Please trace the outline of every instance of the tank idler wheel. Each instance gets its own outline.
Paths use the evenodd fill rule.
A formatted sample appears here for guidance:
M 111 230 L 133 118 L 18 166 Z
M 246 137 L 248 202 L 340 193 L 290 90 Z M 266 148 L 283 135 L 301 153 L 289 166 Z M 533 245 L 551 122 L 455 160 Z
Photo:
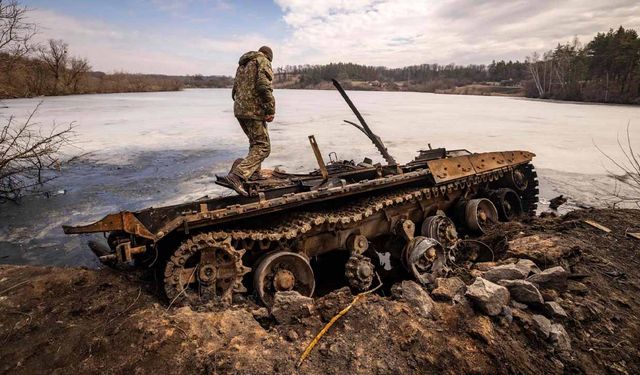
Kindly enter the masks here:
M 203 304 L 209 302 L 231 303 L 233 292 L 247 292 L 242 283 L 243 276 L 251 269 L 242 265 L 242 257 L 246 250 L 237 250 L 232 246 L 230 237 L 222 241 L 214 239 L 211 235 L 204 233 L 195 236 L 183 243 L 174 253 L 165 266 L 164 278 L 164 286 L 165 292 L 171 304 L 186 302 L 193 305 Z
M 266 255 L 260 262 L 254 273 L 254 287 L 257 292 L 258 296 L 265 306 L 271 307 L 273 304 L 276 292 L 291 291 L 296 291 L 304 296 L 311 297 L 315 289 L 315 280 L 313 271 L 306 257 L 300 254 L 286 251 L 279 251 Z
M 500 220 L 505 221 L 510 221 L 521 215 L 523 212 L 522 203 L 520 197 L 514 190 L 507 188 L 503 188 L 495 191 L 491 194 L 491 201 L 493 202 L 497 209 Z
M 433 215 L 435 216 L 430 216 L 425 219 L 421 227 L 421 235 L 425 237 L 432 238 L 439 242 L 443 246 L 448 248 L 454 246 L 458 240 L 458 236 L 455 225 L 452 220 L 445 216 L 441 215 Z
M 477 199 L 473 199 L 467 202 L 464 207 L 464 216 L 467 227 L 472 230 L 481 233 L 485 233 L 486 230 L 490 225 L 498 222 L 498 213 L 496 208 L 492 202 L 485 198 L 481 198 Z
M 424 285 L 434 283 L 436 278 L 444 276 L 448 270 L 446 263 L 446 258 L 444 248 L 439 242 L 434 239 L 421 236 L 416 236 L 413 240 L 409 241 L 403 252 L 402 260 L 405 267 L 411 274 L 414 278 Z
M 371 286 L 374 280 L 375 268 L 369 257 L 358 254 L 353 254 L 348 260 L 345 265 L 345 275 L 350 287 L 359 292 L 368 290 Z

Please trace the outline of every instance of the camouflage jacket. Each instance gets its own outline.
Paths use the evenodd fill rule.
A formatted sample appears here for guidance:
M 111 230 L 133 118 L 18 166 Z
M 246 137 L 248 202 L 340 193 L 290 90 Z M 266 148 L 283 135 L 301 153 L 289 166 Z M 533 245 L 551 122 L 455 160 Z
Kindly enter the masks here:
M 251 51 L 246 53 L 240 58 L 238 67 L 236 72 L 232 95 L 234 102 L 234 115 L 238 118 L 260 120 L 264 120 L 265 116 L 275 114 L 275 100 L 272 93 L 273 89 L 272 85 L 273 75 L 271 64 L 266 56 L 260 52 Z

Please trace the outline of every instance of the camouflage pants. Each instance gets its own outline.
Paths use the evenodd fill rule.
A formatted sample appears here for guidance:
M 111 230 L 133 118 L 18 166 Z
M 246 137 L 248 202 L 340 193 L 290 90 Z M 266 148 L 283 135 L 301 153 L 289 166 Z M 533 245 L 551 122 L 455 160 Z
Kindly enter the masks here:
M 235 168 L 233 172 L 241 177 L 246 181 L 255 172 L 260 171 L 262 161 L 266 159 L 270 153 L 270 142 L 266 124 L 266 122 L 259 120 L 246 119 L 238 118 L 241 127 L 249 140 L 249 153 Z

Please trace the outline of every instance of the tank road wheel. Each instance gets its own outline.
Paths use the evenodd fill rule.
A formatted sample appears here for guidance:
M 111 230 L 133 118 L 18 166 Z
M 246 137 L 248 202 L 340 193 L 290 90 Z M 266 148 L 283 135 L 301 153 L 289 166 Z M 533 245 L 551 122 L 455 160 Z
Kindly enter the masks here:
M 197 235 L 186 241 L 178 248 L 167 262 L 164 274 L 164 287 L 166 295 L 171 303 L 184 302 L 194 305 L 215 301 L 225 303 L 230 303 L 234 292 L 247 292 L 242 283 L 243 276 L 251 269 L 242 265 L 242 256 L 245 250 L 236 250 L 231 244 L 231 238 L 222 241 L 214 239 L 212 235 L 206 233 Z
M 467 227 L 472 230 L 477 232 L 484 233 L 488 226 L 498 222 L 498 213 L 496 208 L 490 200 L 483 198 L 473 199 L 467 202 L 464 207 L 464 217 Z
M 447 272 L 446 259 L 444 249 L 440 243 L 434 239 L 421 236 L 417 236 L 408 243 L 403 252 L 403 263 L 406 269 L 411 273 L 414 278 L 424 285 L 433 283 L 437 277 L 443 276 Z
M 430 216 L 425 219 L 421 227 L 421 235 L 425 237 L 432 238 L 439 242 L 442 245 L 447 248 L 455 245 L 457 241 L 458 237 L 455 225 L 452 220 L 445 216 L 439 215 Z
M 254 287 L 260 299 L 266 307 L 272 307 L 276 292 L 281 291 L 296 291 L 304 296 L 312 296 L 315 289 L 315 280 L 313 271 L 307 259 L 303 256 L 296 253 L 284 251 L 279 251 L 267 255 L 260 262 L 254 273 Z
M 520 197 L 514 190 L 507 188 L 503 188 L 497 190 L 491 194 L 491 200 L 497 208 L 499 217 L 503 221 L 510 221 L 523 213 L 522 204 Z
M 511 185 L 517 190 L 522 192 L 526 190 L 528 186 L 528 180 L 526 175 L 526 171 L 524 170 L 524 166 L 518 166 L 511 171 L 510 180 Z
M 375 267 L 368 256 L 357 254 L 352 254 L 345 265 L 345 277 L 346 277 L 350 287 L 359 292 L 367 290 L 371 287 L 374 279 Z

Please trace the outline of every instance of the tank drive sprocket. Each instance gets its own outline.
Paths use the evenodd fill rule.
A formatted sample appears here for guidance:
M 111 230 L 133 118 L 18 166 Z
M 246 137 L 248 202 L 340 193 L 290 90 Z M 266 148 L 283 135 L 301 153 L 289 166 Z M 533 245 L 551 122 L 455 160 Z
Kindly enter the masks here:
M 173 254 L 167 261 L 164 270 L 164 285 L 165 293 L 171 304 L 181 303 L 194 304 L 200 304 L 211 302 L 231 303 L 233 293 L 247 292 L 242 283 L 243 276 L 252 270 L 242 264 L 242 257 L 245 251 L 235 249 L 231 243 L 231 237 L 221 240 L 216 238 L 210 233 L 202 233 L 194 236 L 185 241 Z
M 375 268 L 369 257 L 359 254 L 352 254 L 345 265 L 345 275 L 350 287 L 357 291 L 364 291 L 370 288 L 374 280 Z

